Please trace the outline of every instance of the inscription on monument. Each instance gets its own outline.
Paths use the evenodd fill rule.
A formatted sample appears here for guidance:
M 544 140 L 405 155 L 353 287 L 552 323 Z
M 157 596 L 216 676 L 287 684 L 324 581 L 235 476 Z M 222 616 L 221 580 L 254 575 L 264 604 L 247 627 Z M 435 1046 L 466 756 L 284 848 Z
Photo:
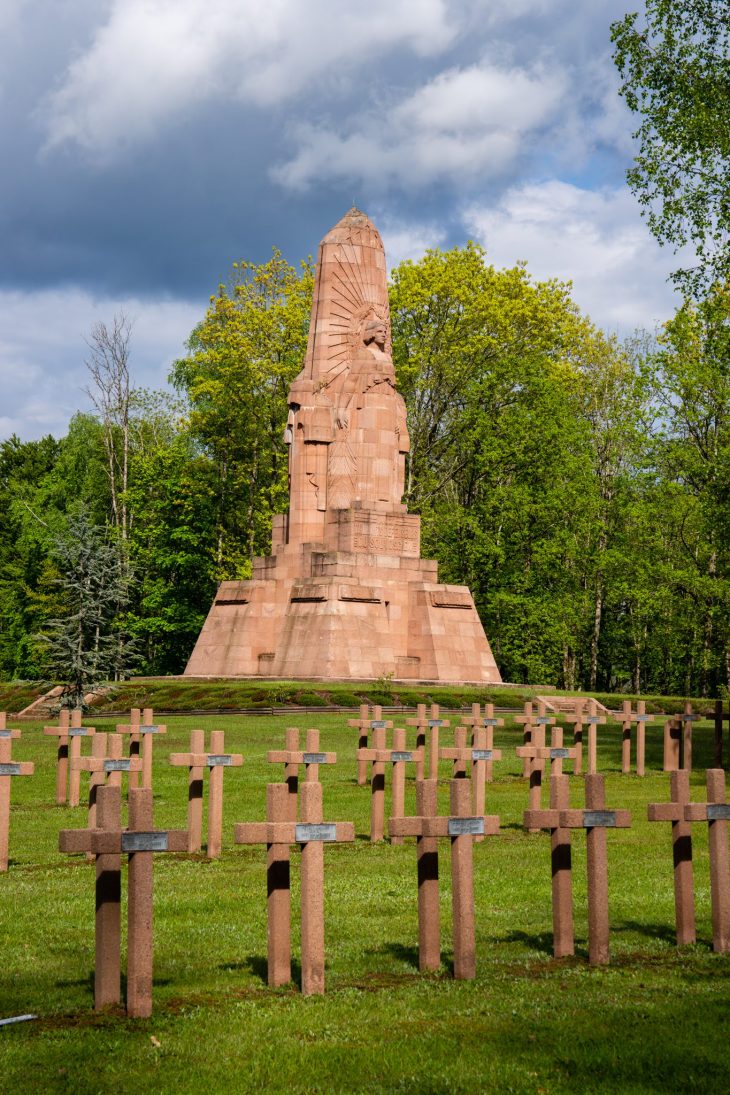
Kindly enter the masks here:
M 368 514 L 353 513 L 352 549 L 356 552 L 380 554 L 419 556 L 419 540 L 417 526 L 406 516 L 388 515 L 386 519 L 379 520 Z
M 448 819 L 448 836 L 471 835 L 485 835 L 484 817 L 453 817 Z
M 168 851 L 168 833 L 164 831 L 150 831 L 146 832 L 121 832 L 121 851 L 129 853 L 139 852 Z
M 206 762 L 208 767 L 228 766 L 232 766 L 232 755 L 223 755 L 209 754 Z
M 327 764 L 327 757 L 326 753 L 318 752 L 303 752 L 303 760 L 304 764 Z
M 299 843 L 307 843 L 312 841 L 327 842 L 335 842 L 337 838 L 336 835 L 336 824 L 332 823 L 310 824 L 298 823 L 295 828 L 295 841 Z
M 600 827 L 616 827 L 616 816 L 614 811 L 596 810 L 585 810 L 583 817 L 583 825 L 585 828 Z
M 21 774 L 21 767 L 20 763 L 0 763 L 0 776 L 17 776 Z
M 123 758 L 121 759 L 104 759 L 104 772 L 108 773 L 120 771 L 131 771 L 131 758 Z

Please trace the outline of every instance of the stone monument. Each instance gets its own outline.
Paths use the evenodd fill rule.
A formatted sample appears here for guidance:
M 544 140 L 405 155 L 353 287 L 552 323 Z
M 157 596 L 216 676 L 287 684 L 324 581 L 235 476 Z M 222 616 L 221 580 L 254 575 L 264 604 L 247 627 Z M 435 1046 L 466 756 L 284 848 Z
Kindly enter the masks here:
M 368 217 L 353 207 L 325 237 L 319 248 L 309 340 L 303 369 L 291 385 L 285 438 L 289 449 L 289 513 L 273 518 L 272 555 L 254 560 L 251 580 L 222 582 L 184 674 L 188 676 L 367 679 L 391 675 L 397 681 L 499 682 L 501 678 L 468 588 L 438 583 L 437 562 L 420 558 L 420 517 L 406 512 L 402 499 L 409 441 L 404 400 L 398 392 L 391 355 L 386 259 L 381 237 Z

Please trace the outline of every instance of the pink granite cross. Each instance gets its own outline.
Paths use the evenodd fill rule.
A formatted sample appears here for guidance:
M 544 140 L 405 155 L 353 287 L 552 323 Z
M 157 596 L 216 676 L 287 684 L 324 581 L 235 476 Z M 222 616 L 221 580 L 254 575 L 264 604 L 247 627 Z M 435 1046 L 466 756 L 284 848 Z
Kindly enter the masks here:
M 284 776 L 289 795 L 289 820 L 297 820 L 299 776 L 299 768 L 303 765 L 305 769 L 305 782 L 316 781 L 319 777 L 319 766 L 323 764 L 328 765 L 337 763 L 337 754 L 333 752 L 320 752 L 320 731 L 316 728 L 307 729 L 305 750 L 300 750 L 300 732 L 298 728 L 287 728 L 285 739 L 285 750 L 269 750 L 267 757 L 269 763 L 283 763 L 285 767 Z
M 392 817 L 402 817 L 404 813 L 405 791 L 405 765 L 412 762 L 417 764 L 422 758 L 422 750 L 406 750 L 406 728 L 395 728 L 393 734 L 393 749 L 386 749 L 386 729 L 377 727 L 373 732 L 373 747 L 358 750 L 358 760 L 372 763 L 371 802 L 371 841 L 376 842 L 384 839 L 385 798 L 385 764 L 391 764 L 393 770 L 391 813 Z M 402 843 L 401 839 L 396 836 L 391 843 Z
M 636 774 L 642 778 L 645 774 L 645 729 L 647 724 L 655 721 L 655 716 L 646 713 L 644 700 L 639 700 L 637 704 L 636 714 L 632 710 L 631 701 L 624 701 L 621 712 L 614 713 L 622 725 L 622 774 L 629 774 L 631 769 L 631 734 L 632 726 L 636 723 Z
M 235 825 L 235 842 L 242 844 L 267 844 L 268 938 L 268 980 L 270 985 L 281 985 L 291 980 L 290 959 L 290 905 L 289 848 L 294 843 L 301 844 L 301 949 L 302 991 L 303 995 L 322 994 L 325 988 L 324 953 L 324 843 L 354 842 L 354 824 L 347 822 L 323 822 L 322 785 L 314 781 L 303 784 L 300 791 L 302 819 L 299 823 L 289 820 L 288 790 L 285 784 L 275 784 L 267 786 L 267 821 L 262 823 L 239 823 Z
M 211 859 L 220 857 L 222 841 L 223 775 L 225 767 L 242 767 L 244 757 L 240 754 L 224 753 L 224 731 L 211 731 L 211 751 L 205 751 L 205 735 L 203 730 L 192 730 L 189 753 L 172 753 L 168 762 L 173 766 L 188 767 L 188 852 L 192 854 L 201 851 L 202 842 L 203 777 L 207 768 L 209 775 L 207 857 Z
M 514 723 L 523 726 L 523 744 L 522 749 L 528 748 L 534 743 L 544 747 L 545 737 L 545 727 L 554 725 L 556 721 L 555 717 L 547 716 L 547 709 L 544 700 L 539 700 L 537 704 L 537 714 L 533 710 L 533 703 L 528 701 L 524 705 L 524 713 L 520 716 L 515 716 Z M 532 779 L 536 759 L 528 753 L 522 753 L 518 747 L 517 755 L 523 757 L 523 777 Z
M 676 932 L 678 945 L 692 944 L 696 941 L 691 824 L 685 817 L 685 807 L 690 803 L 689 772 L 685 770 L 673 771 L 670 776 L 671 802 L 649 804 L 647 808 L 649 822 L 668 821 L 672 823 L 672 836 Z
M 456 979 L 473 979 L 476 974 L 474 894 L 473 889 L 473 840 L 476 835 L 495 835 L 499 830 L 499 818 L 495 816 L 471 816 L 470 785 L 466 780 L 451 780 L 451 817 L 435 816 L 437 781 L 417 781 L 417 809 L 425 811 L 417 816 L 391 819 L 389 823 L 390 836 L 414 837 L 418 838 L 419 924 L 419 964 L 421 969 L 436 969 L 440 963 L 437 839 L 451 838 L 454 975 Z
M 683 809 L 686 822 L 706 821 L 708 825 L 708 836 L 713 937 L 713 949 L 722 954 L 730 951 L 730 867 L 728 849 L 728 822 L 730 818 L 730 806 L 726 798 L 725 772 L 721 769 L 708 769 L 706 773 L 707 803 L 687 803 Z
M 494 727 L 504 727 L 504 719 L 494 716 L 494 705 L 490 703 L 485 704 L 483 714 L 479 703 L 473 703 L 471 716 L 462 717 L 462 722 L 466 725 L 472 727 L 472 746 L 489 751 L 494 751 Z M 493 782 L 493 759 L 500 759 L 496 757 L 475 762 L 484 766 L 480 771 L 483 782 Z M 479 745 L 477 745 L 477 732 L 480 728 L 484 730 L 484 735 L 480 736 Z
M 153 918 L 153 854 L 159 852 L 181 852 L 187 850 L 187 832 L 183 830 L 153 830 L 153 806 L 151 789 L 132 789 L 129 793 L 129 827 L 121 829 L 121 790 L 117 787 L 100 787 L 98 791 L 97 828 L 81 830 L 61 830 L 59 837 L 59 851 L 71 854 L 83 852 L 95 855 L 97 864 L 96 901 L 96 938 L 95 1005 L 97 1009 L 119 1002 L 120 936 L 119 923 L 121 854 L 128 854 L 127 1014 L 131 1017 L 150 1017 L 152 1010 L 153 954 L 152 922 Z
M 0 872 L 8 871 L 9 855 L 9 836 L 10 814 L 11 779 L 17 776 L 29 776 L 34 774 L 34 764 L 30 762 L 13 762 L 12 757 L 12 742 L 21 736 L 20 731 L 7 728 L 5 716 L 3 712 L 0 727 Z
M 567 775 L 551 775 L 550 784 L 550 809 L 530 809 L 524 812 L 524 826 L 530 833 L 549 828 L 551 835 L 552 903 L 553 935 L 553 951 L 555 958 L 574 955 L 571 849 L 570 829 L 561 824 L 561 812 L 569 809 L 569 783 Z
M 166 733 L 167 727 L 161 724 L 155 724 L 153 716 L 153 709 L 144 709 L 140 719 L 140 709 L 134 707 L 131 711 L 130 724 L 117 724 L 116 732 L 130 735 L 130 757 L 141 755 L 142 763 L 142 787 L 151 788 L 152 782 L 153 741 L 155 737 Z M 131 772 L 130 777 L 130 788 L 138 786 L 136 772 Z
M 358 720 L 348 720 L 348 726 L 359 729 L 358 750 L 367 748 L 369 735 L 373 731 L 377 729 L 391 729 L 393 725 L 392 721 L 382 719 L 382 705 L 374 705 L 371 713 L 369 705 L 365 704 L 360 706 L 360 712 Z M 367 764 L 366 760 L 358 759 L 357 779 L 358 785 L 363 786 L 367 783 Z
M 441 718 L 438 704 L 430 704 L 430 715 L 426 710 L 426 704 L 417 704 L 417 716 L 406 720 L 407 726 L 415 726 L 417 730 L 416 739 L 416 749 L 420 751 L 421 759 L 416 769 L 416 779 L 422 779 L 424 774 L 425 754 L 428 736 L 429 760 L 429 778 L 438 779 L 439 741 L 440 727 L 450 727 L 450 721 Z
M 55 727 L 44 727 L 44 735 L 58 737 L 56 788 L 56 803 L 63 806 L 67 800 L 67 783 L 68 785 L 68 804 L 72 807 L 78 806 L 80 799 L 80 771 L 73 763 L 81 757 L 81 738 L 95 735 L 95 728 L 82 725 L 82 708 L 73 709 L 70 713 L 66 707 L 59 712 L 59 724 Z
M 559 827 L 585 829 L 587 846 L 589 963 L 594 964 L 604 964 L 609 962 L 608 873 L 606 828 L 630 828 L 631 816 L 629 811 L 607 809 L 605 805 L 605 784 L 603 775 L 589 774 L 585 777 L 586 809 L 566 809 L 559 812 Z

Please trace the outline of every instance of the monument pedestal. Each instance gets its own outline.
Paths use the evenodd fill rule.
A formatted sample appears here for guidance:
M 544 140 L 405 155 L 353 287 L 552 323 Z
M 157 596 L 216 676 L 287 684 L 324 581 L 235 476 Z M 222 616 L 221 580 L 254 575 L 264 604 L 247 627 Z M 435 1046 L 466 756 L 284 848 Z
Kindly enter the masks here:
M 260 676 L 284 678 L 372 679 L 392 675 L 394 680 L 469 682 L 499 682 L 501 678 L 468 588 L 438 583 L 437 562 L 420 559 L 420 517 L 407 514 L 405 507 L 383 503 L 366 506 L 354 504 L 350 509 L 328 513 L 325 543 L 286 545 L 286 517 L 274 520 L 274 554 L 254 560 L 252 580 L 222 582 L 185 672 L 187 676 Z

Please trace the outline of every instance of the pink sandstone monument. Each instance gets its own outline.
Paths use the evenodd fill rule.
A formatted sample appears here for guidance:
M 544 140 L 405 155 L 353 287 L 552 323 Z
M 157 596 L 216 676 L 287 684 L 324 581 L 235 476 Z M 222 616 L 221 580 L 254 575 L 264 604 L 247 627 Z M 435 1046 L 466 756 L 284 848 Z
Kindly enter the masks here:
M 391 353 L 386 261 L 381 236 L 367 216 L 353 208 L 325 237 L 319 248 L 309 340 L 304 366 L 290 388 L 286 439 L 289 450 L 289 513 L 273 518 L 272 555 L 254 560 L 252 579 L 222 583 L 186 668 L 186 676 L 371 679 L 387 675 L 404 681 L 499 682 L 501 678 L 468 588 L 438 583 L 437 562 L 420 558 L 420 519 L 403 506 L 405 460 L 409 447 L 404 400 L 397 391 Z

